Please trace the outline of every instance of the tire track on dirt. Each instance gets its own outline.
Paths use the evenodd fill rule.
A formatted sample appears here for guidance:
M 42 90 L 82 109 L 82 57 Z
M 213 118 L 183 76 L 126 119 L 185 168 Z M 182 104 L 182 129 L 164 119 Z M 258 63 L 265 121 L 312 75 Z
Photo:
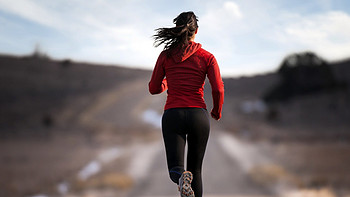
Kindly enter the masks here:
M 116 104 L 121 106 L 124 104 L 119 102 L 121 100 L 130 97 L 129 95 L 135 92 L 141 92 L 144 88 L 144 79 L 140 80 L 136 80 L 131 82 L 127 82 L 120 86 L 120 85 L 104 94 L 100 96 L 85 110 L 81 114 L 79 118 L 79 122 L 84 125 L 92 126 L 101 128 L 112 128 L 116 125 L 113 123 L 96 118 L 99 114 L 109 108 L 115 107 Z M 142 99 L 145 97 L 140 97 L 138 98 Z

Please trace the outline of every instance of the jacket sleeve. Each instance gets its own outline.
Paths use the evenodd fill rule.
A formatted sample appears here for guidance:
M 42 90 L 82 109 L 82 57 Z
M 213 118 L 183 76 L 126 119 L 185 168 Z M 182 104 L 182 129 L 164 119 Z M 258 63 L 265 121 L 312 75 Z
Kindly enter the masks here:
M 164 64 L 165 57 L 164 53 L 161 53 L 159 56 L 154 69 L 152 75 L 151 79 L 148 85 L 149 85 L 149 91 L 152 95 L 161 93 L 167 89 L 167 82 L 165 78 L 164 79 L 165 75 Z
M 209 81 L 211 85 L 213 102 L 213 108 L 211 112 L 212 117 L 217 120 L 221 119 L 222 106 L 224 102 L 224 84 L 222 80 L 218 64 L 213 54 L 210 58 L 207 74 Z

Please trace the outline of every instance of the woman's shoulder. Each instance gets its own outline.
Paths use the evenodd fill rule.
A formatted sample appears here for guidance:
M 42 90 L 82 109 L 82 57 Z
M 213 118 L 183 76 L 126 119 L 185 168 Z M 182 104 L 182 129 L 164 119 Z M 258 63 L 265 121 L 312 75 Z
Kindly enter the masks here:
M 208 59 L 210 58 L 214 58 L 214 55 L 210 52 L 203 48 L 200 48 L 197 52 L 197 54 L 204 57 Z
M 168 50 L 164 50 L 160 52 L 159 57 L 162 57 L 167 55 L 168 54 Z
M 164 50 L 161 52 L 160 53 L 158 56 L 158 61 L 165 61 L 165 60 L 168 56 L 168 50 Z

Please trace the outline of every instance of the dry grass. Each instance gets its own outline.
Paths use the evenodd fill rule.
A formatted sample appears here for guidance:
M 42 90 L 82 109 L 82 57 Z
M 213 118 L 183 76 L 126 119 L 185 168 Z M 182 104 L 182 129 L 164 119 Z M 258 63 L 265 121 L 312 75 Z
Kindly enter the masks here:
M 299 188 L 303 186 L 303 182 L 297 177 L 289 172 L 284 168 L 281 166 L 274 164 L 268 164 L 264 165 L 256 166 L 249 171 L 249 175 L 253 181 L 259 184 L 259 185 L 268 186 L 283 186 L 294 187 Z
M 279 196 L 284 197 L 337 197 L 337 196 L 332 188 L 324 187 L 325 188 L 313 189 L 307 188 L 306 184 L 301 178 L 294 175 L 281 166 L 274 164 L 270 164 L 266 165 L 263 165 L 252 168 L 249 174 L 253 181 L 261 185 L 269 187 L 276 190 L 276 192 L 280 194 Z
M 331 189 L 327 188 L 322 188 L 320 189 L 305 189 L 297 191 L 290 192 L 282 196 L 285 197 L 336 197 L 337 195 Z
M 93 177 L 92 178 L 85 181 L 77 180 L 76 181 L 73 185 L 72 189 L 75 190 L 81 190 L 95 188 L 107 188 L 119 190 L 126 190 L 132 187 L 134 183 L 133 179 L 129 176 L 125 174 L 119 173 L 109 173 L 107 174 L 101 175 Z

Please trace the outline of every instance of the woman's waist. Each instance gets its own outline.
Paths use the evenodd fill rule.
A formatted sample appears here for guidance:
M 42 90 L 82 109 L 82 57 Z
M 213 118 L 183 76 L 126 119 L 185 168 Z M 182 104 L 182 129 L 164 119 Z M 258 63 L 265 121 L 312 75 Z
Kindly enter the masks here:
M 165 109 L 174 108 L 189 108 L 193 107 L 196 108 L 202 108 L 206 109 L 206 105 L 204 100 L 203 97 L 182 97 L 168 97 L 165 105 Z

